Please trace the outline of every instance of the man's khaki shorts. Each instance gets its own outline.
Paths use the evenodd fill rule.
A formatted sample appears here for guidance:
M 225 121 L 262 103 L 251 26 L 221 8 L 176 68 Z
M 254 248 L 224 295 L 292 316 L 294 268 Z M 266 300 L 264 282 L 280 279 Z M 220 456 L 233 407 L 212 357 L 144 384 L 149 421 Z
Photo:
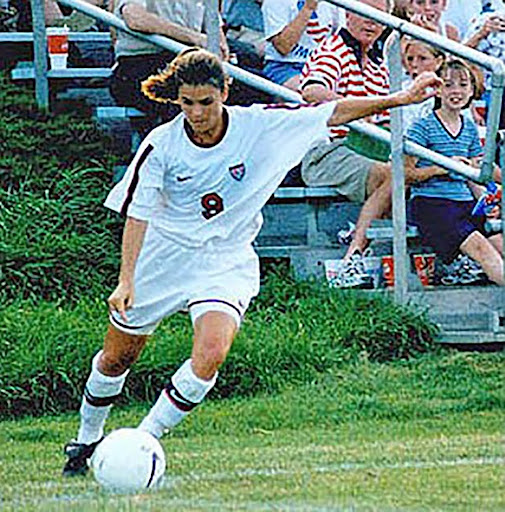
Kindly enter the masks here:
M 306 154 L 302 160 L 301 174 L 304 181 L 309 187 L 330 186 L 336 188 L 339 193 L 354 202 L 364 202 L 366 197 L 367 183 L 370 170 L 376 162 L 349 149 L 345 144 L 345 138 L 330 141 L 326 140 L 318 141 Z

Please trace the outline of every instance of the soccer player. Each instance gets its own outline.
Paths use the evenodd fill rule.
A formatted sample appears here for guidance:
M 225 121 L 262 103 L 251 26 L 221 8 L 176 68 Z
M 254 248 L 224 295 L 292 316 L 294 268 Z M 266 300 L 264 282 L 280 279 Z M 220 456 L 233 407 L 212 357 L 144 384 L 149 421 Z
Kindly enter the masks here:
M 80 426 L 77 438 L 66 445 L 65 452 L 68 458 L 63 471 L 65 475 L 83 474 L 88 470 L 87 461 L 102 438 L 105 421 L 112 404 L 121 392 L 131 365 L 136 361 L 148 338 L 163 318 L 182 310 L 189 310 L 194 330 L 192 353 L 171 378 L 139 428 L 159 438 L 165 430 L 173 427 L 201 402 L 216 382 L 218 369 L 225 359 L 249 303 L 259 290 L 259 261 L 251 245 L 262 224 L 261 209 L 281 182 L 285 174 L 298 163 L 315 139 L 327 136 L 328 125 L 338 125 L 394 107 L 422 101 L 433 95 L 439 80 L 434 74 L 420 76 L 406 91 L 375 98 L 350 98 L 319 105 L 254 105 L 250 107 L 224 107 L 228 92 L 227 78 L 217 57 L 205 50 L 189 49 L 181 53 L 161 74 L 149 78 L 143 85 L 144 92 L 155 101 L 179 103 L 182 113 L 172 121 L 157 128 L 145 139 L 122 181 L 113 188 L 104 205 L 126 215 L 119 282 L 109 299 L 110 323 L 103 347 L 93 359 L 80 410 Z

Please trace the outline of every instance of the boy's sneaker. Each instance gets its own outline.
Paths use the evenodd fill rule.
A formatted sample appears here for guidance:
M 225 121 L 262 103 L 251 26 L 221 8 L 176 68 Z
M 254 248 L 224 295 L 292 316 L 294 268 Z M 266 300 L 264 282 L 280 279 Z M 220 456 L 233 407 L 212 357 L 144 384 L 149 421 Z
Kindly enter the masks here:
M 464 285 L 479 284 L 486 281 L 486 276 L 481 266 L 476 261 L 465 255 L 460 254 L 448 265 L 445 268 L 444 274 L 441 279 L 441 283 L 445 285 Z
M 351 288 L 370 289 L 374 288 L 373 278 L 366 271 L 363 256 L 358 252 L 354 252 L 347 261 L 343 262 L 339 271 L 333 282 L 333 285 L 340 288 Z
M 97 446 L 103 439 L 103 437 L 96 442 L 89 444 L 78 443 L 77 441 L 73 440 L 64 446 L 64 453 L 68 459 L 63 469 L 63 476 L 76 476 L 85 475 L 89 469 L 88 461 L 94 452 Z

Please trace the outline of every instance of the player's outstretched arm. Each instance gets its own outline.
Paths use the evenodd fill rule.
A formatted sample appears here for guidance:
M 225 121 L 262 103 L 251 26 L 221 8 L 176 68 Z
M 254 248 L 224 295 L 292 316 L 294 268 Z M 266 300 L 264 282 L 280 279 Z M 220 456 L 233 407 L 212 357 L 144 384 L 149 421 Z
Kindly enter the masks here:
M 381 111 L 414 103 L 420 103 L 436 95 L 438 87 L 441 85 L 441 79 L 434 73 L 429 73 L 425 72 L 418 76 L 414 82 L 406 89 L 386 96 L 360 97 L 348 97 L 337 101 L 335 108 L 328 122 L 328 126 L 333 126 L 343 124 L 381 112 Z
M 126 312 L 133 304 L 134 298 L 134 276 L 135 266 L 142 247 L 148 223 L 128 216 L 124 229 L 122 243 L 122 258 L 118 285 L 108 300 L 109 310 L 119 312 L 124 321 L 127 321 Z

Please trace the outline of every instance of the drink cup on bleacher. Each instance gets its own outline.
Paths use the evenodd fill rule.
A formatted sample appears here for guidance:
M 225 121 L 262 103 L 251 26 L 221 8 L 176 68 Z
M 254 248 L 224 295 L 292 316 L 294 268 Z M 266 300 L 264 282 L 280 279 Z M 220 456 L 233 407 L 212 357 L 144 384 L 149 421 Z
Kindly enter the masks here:
M 386 287 L 394 287 L 394 259 L 392 255 L 382 256 L 382 267 L 384 282 Z
M 67 68 L 68 52 L 68 35 L 69 31 L 67 27 L 49 27 L 47 30 L 48 52 L 51 66 L 51 69 L 63 69 Z
M 414 265 L 418 276 L 423 286 L 428 286 L 432 285 L 434 281 L 435 271 L 435 254 L 415 254 L 413 257 L 414 261 Z

